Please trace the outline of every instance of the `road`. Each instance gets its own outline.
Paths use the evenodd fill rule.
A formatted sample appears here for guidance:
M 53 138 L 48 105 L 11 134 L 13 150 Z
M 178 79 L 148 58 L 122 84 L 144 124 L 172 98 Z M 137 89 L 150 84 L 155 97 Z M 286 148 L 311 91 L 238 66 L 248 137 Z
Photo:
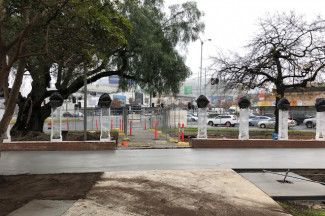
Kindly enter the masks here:
M 2 152 L 0 159 L 0 174 L 43 173 L 65 173 L 86 172 L 109 171 L 161 170 L 176 169 L 197 169 L 220 168 L 320 168 L 325 168 L 325 149 L 157 149 L 153 150 L 127 150 L 105 151 L 62 152 Z

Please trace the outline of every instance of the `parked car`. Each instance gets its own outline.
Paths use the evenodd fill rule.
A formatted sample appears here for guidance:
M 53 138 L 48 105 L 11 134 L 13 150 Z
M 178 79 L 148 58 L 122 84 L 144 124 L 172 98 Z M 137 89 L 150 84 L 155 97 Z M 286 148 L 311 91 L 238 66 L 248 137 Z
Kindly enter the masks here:
M 213 118 L 215 118 L 220 115 L 217 113 L 209 113 L 208 115 L 208 119 Z
M 72 113 L 68 112 L 64 112 L 62 116 L 65 117 L 74 117 Z
M 84 116 L 83 113 L 79 112 L 73 113 L 68 112 L 64 112 L 62 116 L 65 117 L 72 117 L 70 118 L 77 117 L 75 118 L 79 117 L 83 117 Z
M 310 117 L 312 118 L 308 118 L 303 121 L 303 124 L 306 125 L 307 128 L 312 128 L 316 127 L 316 118 L 314 117 Z
M 258 122 L 257 126 L 261 128 L 274 128 L 275 126 L 275 118 L 272 118 L 267 120 L 263 120 L 259 122 Z M 297 125 L 297 122 L 295 120 L 289 119 L 288 120 L 288 128 L 291 128 Z
M 249 126 L 258 126 L 258 124 L 260 121 L 264 121 L 272 119 L 271 117 L 265 116 L 256 116 L 254 117 L 249 119 Z
M 235 115 L 220 115 L 214 118 L 209 118 L 207 123 L 209 124 L 207 125 L 214 126 L 223 125 L 227 127 L 234 126 L 237 124 L 238 124 L 237 116 Z
M 194 122 L 198 121 L 198 117 L 196 116 L 192 113 L 187 113 L 187 121 L 192 122 Z

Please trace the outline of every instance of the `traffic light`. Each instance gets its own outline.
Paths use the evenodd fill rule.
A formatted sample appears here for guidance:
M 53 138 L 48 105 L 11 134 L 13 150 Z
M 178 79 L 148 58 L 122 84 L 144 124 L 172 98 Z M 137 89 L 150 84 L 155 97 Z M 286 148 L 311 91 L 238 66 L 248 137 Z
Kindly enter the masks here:
M 73 96 L 72 99 L 72 101 L 75 105 L 76 101 L 76 97 Z
M 155 103 L 152 103 L 152 107 L 155 107 Z

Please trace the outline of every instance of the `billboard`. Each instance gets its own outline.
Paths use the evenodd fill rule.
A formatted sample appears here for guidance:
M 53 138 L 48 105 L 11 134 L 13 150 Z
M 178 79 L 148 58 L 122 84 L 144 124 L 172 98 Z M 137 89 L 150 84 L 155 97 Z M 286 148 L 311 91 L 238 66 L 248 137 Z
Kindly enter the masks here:
M 184 86 L 184 94 L 187 95 L 191 95 L 192 93 L 192 86 Z
M 115 99 L 119 100 L 122 104 L 123 107 L 126 103 L 126 96 L 122 95 L 113 95 L 113 99 Z

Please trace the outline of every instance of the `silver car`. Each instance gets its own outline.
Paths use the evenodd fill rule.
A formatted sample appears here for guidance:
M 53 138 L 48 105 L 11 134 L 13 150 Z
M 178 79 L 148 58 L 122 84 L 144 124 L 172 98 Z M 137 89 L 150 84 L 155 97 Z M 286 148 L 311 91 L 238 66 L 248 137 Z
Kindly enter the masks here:
M 249 126 L 258 126 L 258 123 L 261 121 L 265 121 L 273 118 L 266 116 L 256 116 L 254 117 L 249 119 Z
M 307 128 L 314 128 L 316 125 L 316 118 L 314 117 L 312 118 L 308 118 L 303 121 L 303 124 L 306 125 Z
M 274 128 L 275 126 L 275 118 L 272 118 L 264 121 L 260 121 L 257 125 L 258 127 L 263 128 Z M 291 128 L 297 125 L 297 122 L 294 120 L 288 119 L 288 128 Z

